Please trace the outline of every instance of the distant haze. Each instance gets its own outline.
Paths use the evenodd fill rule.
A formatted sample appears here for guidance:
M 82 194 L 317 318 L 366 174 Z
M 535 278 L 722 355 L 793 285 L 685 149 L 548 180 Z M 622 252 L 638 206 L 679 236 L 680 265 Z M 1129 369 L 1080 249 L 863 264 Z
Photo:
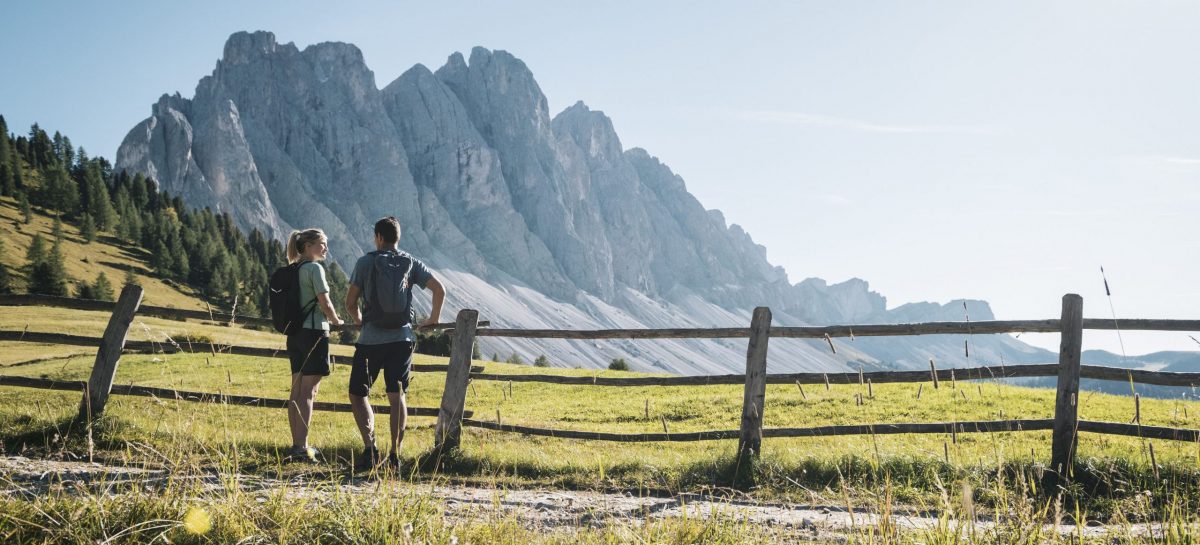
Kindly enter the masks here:
M 745 228 L 796 281 L 813 275 L 834 282 L 863 277 L 895 307 L 905 302 L 986 299 L 1000 320 L 1057 317 L 1062 293 L 1081 293 L 1088 317 L 1199 318 L 1200 204 L 1200 75 L 1193 68 L 1200 45 L 1200 5 L 1179 3 L 1004 2 L 982 6 L 955 2 L 914 4 L 742 3 L 736 12 L 715 4 L 681 3 L 568 5 L 553 2 L 459 6 L 356 4 L 350 9 L 312 2 L 182 5 L 152 2 L 119 3 L 39 4 L 9 8 L 0 26 L 6 84 L 0 87 L 0 112 L 18 133 L 34 121 L 111 160 L 131 121 L 142 119 L 164 89 L 192 96 L 197 75 L 208 73 L 227 36 L 238 30 L 268 29 L 302 47 L 325 40 L 352 42 L 361 48 L 379 83 L 391 81 L 415 63 L 442 66 L 448 51 L 468 51 L 475 44 L 514 52 L 533 70 L 555 113 L 580 99 L 611 117 L 625 147 L 649 148 L 680 174 L 700 201 Z M 1200 348 L 1187 334 L 1124 334 L 1127 353 Z M 1085 347 L 1121 351 L 1115 332 L 1085 333 Z M 1024 335 L 1021 340 L 1057 349 L 1056 337 Z M 1114 296 L 1106 298 L 1099 267 L 1107 271 Z

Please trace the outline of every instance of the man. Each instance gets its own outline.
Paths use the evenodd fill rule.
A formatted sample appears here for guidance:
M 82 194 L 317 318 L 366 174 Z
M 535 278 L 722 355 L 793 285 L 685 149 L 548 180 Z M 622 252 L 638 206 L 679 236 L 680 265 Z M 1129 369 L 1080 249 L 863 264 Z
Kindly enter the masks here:
M 406 422 L 406 404 L 405 393 L 409 385 L 415 340 L 412 322 L 415 312 L 412 306 L 412 285 L 432 291 L 432 303 L 429 318 L 417 326 L 418 329 L 438 323 L 446 291 L 422 262 L 399 250 L 400 226 L 396 218 L 390 216 L 377 221 L 374 228 L 374 240 L 377 251 L 368 253 L 357 261 L 352 273 L 346 299 L 346 308 L 351 319 L 362 327 L 355 351 L 350 378 L 349 395 L 352 410 L 365 446 L 363 455 L 355 464 L 356 470 L 376 469 L 383 461 L 375 443 L 374 415 L 367 396 L 381 369 L 390 406 L 391 442 L 387 462 L 393 469 L 398 466 Z M 358 302 L 361 295 L 364 300 L 361 312 Z

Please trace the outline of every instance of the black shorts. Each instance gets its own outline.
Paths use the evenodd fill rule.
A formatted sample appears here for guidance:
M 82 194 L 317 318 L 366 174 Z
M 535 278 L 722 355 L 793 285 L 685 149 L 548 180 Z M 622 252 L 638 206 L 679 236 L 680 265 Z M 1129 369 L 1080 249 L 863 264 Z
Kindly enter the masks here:
M 287 336 L 287 344 L 286 344 L 293 374 L 329 376 L 330 372 L 329 344 L 330 340 L 328 332 L 322 330 L 302 329 L 298 332 Z
M 406 392 L 409 386 L 412 364 L 412 356 L 415 346 L 414 342 L 397 342 L 377 345 L 356 345 L 349 382 L 349 394 L 361 397 L 367 397 L 382 368 L 384 375 L 386 393 Z

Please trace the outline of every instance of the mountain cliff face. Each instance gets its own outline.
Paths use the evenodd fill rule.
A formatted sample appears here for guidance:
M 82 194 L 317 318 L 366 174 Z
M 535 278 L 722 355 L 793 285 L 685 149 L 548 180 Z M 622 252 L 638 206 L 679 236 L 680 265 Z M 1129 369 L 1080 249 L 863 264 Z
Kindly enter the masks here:
M 357 47 L 341 43 L 320 43 L 301 50 L 265 32 L 233 34 L 212 74 L 201 79 L 192 99 L 164 95 L 125 139 L 117 153 L 117 168 L 145 173 L 192 204 L 230 213 L 243 228 L 257 228 L 280 238 L 292 227 L 320 226 L 331 236 L 331 252 L 344 266 L 370 247 L 373 221 L 385 215 L 397 215 L 403 228 L 401 247 L 427 260 L 450 286 L 451 308 L 478 307 L 493 324 L 518 327 L 697 327 L 745 325 L 754 306 L 771 306 L 777 324 L 890 322 L 962 318 L 963 303 L 907 305 L 889 312 L 884 298 L 857 279 L 833 285 L 812 278 L 792 285 L 783 270 L 768 263 L 765 250 L 737 225 L 728 225 L 720 211 L 705 209 L 676 174 L 645 150 L 624 148 L 609 117 L 579 102 L 552 117 L 545 98 L 527 65 L 507 52 L 475 48 L 467 58 L 456 52 L 436 72 L 418 64 L 380 90 Z M 743 366 L 745 341 L 536 342 L 487 339 L 483 351 L 549 356 L 555 365 L 604 366 L 612 357 L 625 357 L 634 367 L 684 373 L 732 372 Z M 935 352 L 948 364 L 966 362 L 961 339 L 856 340 L 834 354 L 820 343 L 795 341 L 772 343 L 773 371 L 920 366 Z M 1051 359 L 1006 336 L 980 337 L 971 358 Z M 972 320 L 991 317 L 986 303 L 970 301 Z

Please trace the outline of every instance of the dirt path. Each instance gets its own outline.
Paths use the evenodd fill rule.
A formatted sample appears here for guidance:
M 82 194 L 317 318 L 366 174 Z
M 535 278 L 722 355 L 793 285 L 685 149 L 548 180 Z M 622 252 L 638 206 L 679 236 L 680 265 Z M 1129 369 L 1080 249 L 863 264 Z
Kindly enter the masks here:
M 396 493 L 426 493 L 442 502 L 447 517 L 477 519 L 482 516 L 500 514 L 515 517 L 529 528 L 554 528 L 607 525 L 612 523 L 637 524 L 641 521 L 659 518 L 724 516 L 771 527 L 807 540 L 844 542 L 848 532 L 880 524 L 879 514 L 830 505 L 774 504 L 716 499 L 696 494 L 684 494 L 671 497 L 637 497 L 631 494 L 557 490 L 510 490 L 473 486 L 396 482 L 388 484 Z M 164 470 L 74 461 L 63 461 L 0 456 L 0 496 L 35 497 L 53 491 L 110 493 L 131 482 L 149 486 L 164 482 L 168 475 Z M 302 479 L 287 481 L 240 474 L 238 481 L 246 492 L 277 490 L 281 487 L 292 487 L 299 493 L 311 493 L 315 490 L 334 491 L 329 487 L 312 488 L 313 481 Z M 892 513 L 889 523 L 902 531 L 917 532 L 935 528 L 940 523 L 935 513 Z M 356 478 L 333 485 L 345 492 L 378 495 L 380 483 L 374 479 Z M 229 479 L 213 473 L 196 477 L 205 486 L 216 490 L 227 486 Z M 1110 533 L 1104 526 L 1089 524 L 1081 529 L 1085 537 L 1099 538 Z M 981 517 L 976 522 L 975 531 L 986 531 L 995 527 L 994 521 Z M 1120 533 L 1146 534 L 1154 529 L 1143 526 L 1120 529 Z M 1073 525 L 1060 525 L 1053 529 L 1064 535 L 1073 535 L 1079 530 Z

